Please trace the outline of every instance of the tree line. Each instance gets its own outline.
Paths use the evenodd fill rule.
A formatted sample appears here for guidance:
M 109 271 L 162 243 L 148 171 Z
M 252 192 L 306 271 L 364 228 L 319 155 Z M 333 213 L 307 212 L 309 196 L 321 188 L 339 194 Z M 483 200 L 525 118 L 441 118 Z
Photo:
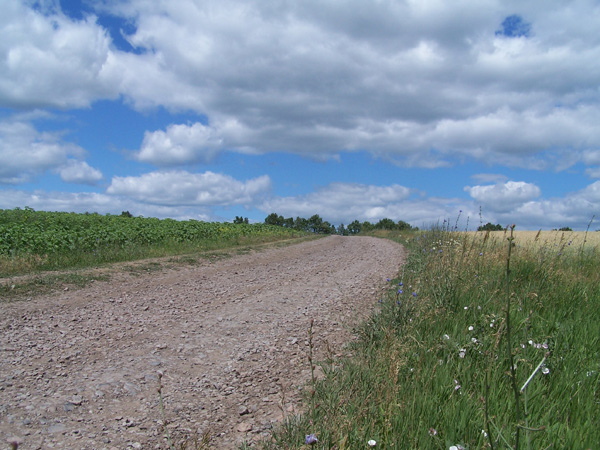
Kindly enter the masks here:
M 316 214 L 307 219 L 301 217 L 291 218 L 293 217 L 286 218 L 276 213 L 271 213 L 265 219 L 264 223 L 312 233 L 321 234 L 355 235 L 363 232 L 367 232 L 375 230 L 396 230 L 400 231 L 407 230 L 419 230 L 402 220 L 395 222 L 391 219 L 387 218 L 381 219 L 377 223 L 373 224 L 367 221 L 362 222 L 355 220 L 346 226 L 342 223 L 337 227 Z

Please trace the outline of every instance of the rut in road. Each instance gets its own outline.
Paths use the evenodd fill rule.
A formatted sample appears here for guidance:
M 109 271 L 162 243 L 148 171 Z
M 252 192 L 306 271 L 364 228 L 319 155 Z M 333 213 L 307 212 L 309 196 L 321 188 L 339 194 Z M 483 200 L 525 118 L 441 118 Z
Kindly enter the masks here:
M 303 388 L 310 375 L 307 359 L 307 328 L 313 319 L 317 359 L 328 351 L 339 356 L 351 336 L 350 327 L 372 311 L 386 278 L 396 276 L 406 256 L 403 247 L 386 239 L 332 236 L 285 247 L 272 248 L 198 265 L 136 276 L 126 273 L 114 274 L 109 282 L 97 282 L 88 288 L 1 305 L 0 432 L 4 438 L 21 441 L 19 449 L 52 448 L 87 449 L 166 448 L 158 403 L 158 372 L 163 373 L 162 382 L 168 429 L 173 436 L 210 432 L 214 449 L 234 449 L 244 440 L 251 442 L 269 435 L 272 426 L 287 415 L 297 413 Z

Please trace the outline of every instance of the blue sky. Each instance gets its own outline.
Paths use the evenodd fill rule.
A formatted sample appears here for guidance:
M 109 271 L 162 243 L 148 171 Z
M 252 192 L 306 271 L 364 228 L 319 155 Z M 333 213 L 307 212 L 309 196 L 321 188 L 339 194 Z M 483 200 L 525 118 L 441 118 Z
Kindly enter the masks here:
M 594 215 L 600 220 L 600 8 L 597 1 L 511 1 L 307 0 L 300 2 L 260 0 L 0 1 L 0 208 L 29 207 L 39 210 L 114 213 L 125 211 L 149 217 L 229 221 L 238 215 L 260 222 L 273 211 L 286 217 L 318 215 L 335 224 L 386 218 L 403 220 L 420 227 L 461 216 L 461 222 L 475 228 L 481 221 L 516 225 L 520 229 L 585 228 Z

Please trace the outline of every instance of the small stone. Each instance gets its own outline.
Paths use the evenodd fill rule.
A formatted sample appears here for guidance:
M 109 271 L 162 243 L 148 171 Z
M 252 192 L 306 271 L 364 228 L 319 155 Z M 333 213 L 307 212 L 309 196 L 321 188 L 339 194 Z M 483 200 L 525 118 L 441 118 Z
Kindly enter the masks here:
M 251 424 L 247 422 L 242 422 L 236 426 L 238 427 L 236 428 L 238 432 L 248 432 L 252 431 L 253 428 L 252 424 Z
M 51 425 L 48 429 L 48 432 L 52 434 L 57 433 L 61 433 L 65 431 L 66 429 L 65 425 L 60 423 L 59 423 Z
M 73 403 L 69 402 L 65 402 L 63 405 L 63 407 L 64 411 L 69 412 L 74 410 L 75 406 Z
M 249 414 L 250 411 L 249 410 L 247 406 L 243 405 L 240 405 L 238 409 L 238 413 L 240 416 L 244 415 Z

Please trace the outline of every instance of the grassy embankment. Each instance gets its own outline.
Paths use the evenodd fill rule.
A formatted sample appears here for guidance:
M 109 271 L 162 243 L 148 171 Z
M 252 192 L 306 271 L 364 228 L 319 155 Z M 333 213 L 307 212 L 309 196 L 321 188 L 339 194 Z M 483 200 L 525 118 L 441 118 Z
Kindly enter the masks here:
M 81 286 L 95 279 L 106 279 L 107 274 L 91 273 L 85 269 L 102 267 L 117 262 L 128 262 L 167 257 L 171 264 L 181 263 L 190 264 L 224 250 L 241 249 L 262 244 L 296 239 L 307 234 L 285 228 L 262 224 L 211 223 L 192 220 L 188 221 L 162 220 L 150 218 L 92 214 L 61 213 L 37 211 L 27 209 L 0 210 L 0 280 L 0 298 L 10 299 L 34 292 L 43 292 L 64 284 Z M 150 261 L 142 265 L 143 270 L 154 270 L 165 264 Z
M 369 448 L 368 441 L 383 449 L 525 449 L 595 449 L 600 441 L 600 280 L 599 233 L 526 232 L 464 233 L 440 229 L 396 238 L 410 249 L 410 257 L 396 278 L 389 280 L 389 292 L 380 301 L 378 311 L 359 331 L 361 338 L 350 360 L 322 362 L 326 377 L 309 388 L 305 416 L 292 418 L 275 432 L 273 439 L 259 447 L 265 449 L 306 449 L 305 436 L 313 433 L 319 441 L 310 448 L 339 450 Z

